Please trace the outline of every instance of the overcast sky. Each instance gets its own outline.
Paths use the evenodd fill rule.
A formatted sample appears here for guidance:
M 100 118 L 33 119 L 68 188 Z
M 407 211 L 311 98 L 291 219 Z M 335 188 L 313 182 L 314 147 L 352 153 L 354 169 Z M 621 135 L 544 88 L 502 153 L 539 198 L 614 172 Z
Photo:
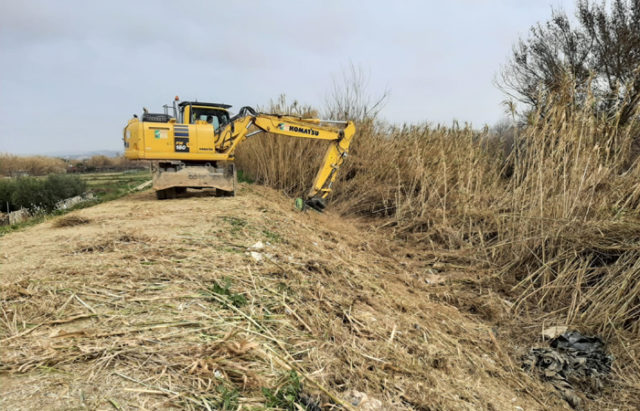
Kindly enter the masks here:
M 368 92 L 374 96 L 388 89 L 391 94 L 381 116 L 389 122 L 439 122 L 449 124 L 453 119 L 472 122 L 475 127 L 494 123 L 503 116 L 503 95 L 492 83 L 518 37 L 527 35 L 530 25 L 549 19 L 552 8 L 560 8 L 573 15 L 573 0 L 298 1 L 122 1 L 30 1 L 0 0 L 0 152 L 21 153 L 75 153 L 96 150 L 122 150 L 122 129 L 133 113 L 140 113 L 143 105 L 157 112 L 174 97 L 233 104 L 235 108 L 245 105 L 263 105 L 280 95 L 322 108 L 334 78 L 352 64 L 369 74 Z

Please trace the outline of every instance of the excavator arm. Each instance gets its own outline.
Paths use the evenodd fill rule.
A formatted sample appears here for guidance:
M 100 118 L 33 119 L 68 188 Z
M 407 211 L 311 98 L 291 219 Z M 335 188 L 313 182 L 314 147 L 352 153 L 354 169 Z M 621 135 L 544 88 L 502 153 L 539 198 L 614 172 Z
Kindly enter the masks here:
M 217 150 L 233 158 L 236 149 L 246 138 L 262 132 L 282 135 L 297 138 L 303 138 L 330 141 L 321 165 L 303 204 L 321 211 L 325 206 L 324 201 L 331 191 L 339 169 L 347 155 L 351 141 L 355 133 L 354 122 L 313 119 L 304 119 L 299 117 L 259 113 L 248 107 L 243 107 L 238 115 L 231 119 L 228 124 L 220 128 L 215 137 Z

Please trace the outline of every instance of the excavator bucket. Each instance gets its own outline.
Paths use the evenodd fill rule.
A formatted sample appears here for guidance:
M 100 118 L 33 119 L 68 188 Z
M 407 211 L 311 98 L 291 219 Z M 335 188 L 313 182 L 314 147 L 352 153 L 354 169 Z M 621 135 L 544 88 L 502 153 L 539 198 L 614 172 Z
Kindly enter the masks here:
M 324 199 L 315 197 L 305 200 L 301 198 L 296 198 L 295 205 L 296 209 L 300 211 L 304 211 L 309 208 L 313 209 L 319 212 L 323 212 L 326 206 Z

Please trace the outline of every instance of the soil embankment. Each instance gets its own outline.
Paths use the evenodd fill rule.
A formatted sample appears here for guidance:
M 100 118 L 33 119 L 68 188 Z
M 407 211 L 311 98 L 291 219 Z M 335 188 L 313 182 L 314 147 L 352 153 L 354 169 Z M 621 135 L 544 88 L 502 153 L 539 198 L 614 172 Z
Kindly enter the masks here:
M 189 408 L 256 407 L 285 405 L 280 390 L 294 388 L 302 402 L 324 405 L 340 403 L 349 390 L 356 390 L 382 402 L 384 409 L 543 409 L 568 407 L 552 389 L 519 370 L 518 355 L 529 349 L 510 338 L 509 301 L 493 293 L 481 294 L 471 285 L 479 275 L 456 267 L 434 267 L 433 255 L 421 255 L 359 224 L 329 213 L 295 213 L 290 200 L 268 188 L 243 185 L 237 198 L 196 196 L 160 202 L 148 191 L 82 210 L 60 218 L 0 238 L 0 302 L 2 309 L 0 328 L 0 409 L 134 408 Z M 303 386 L 299 388 L 290 370 L 294 370 Z

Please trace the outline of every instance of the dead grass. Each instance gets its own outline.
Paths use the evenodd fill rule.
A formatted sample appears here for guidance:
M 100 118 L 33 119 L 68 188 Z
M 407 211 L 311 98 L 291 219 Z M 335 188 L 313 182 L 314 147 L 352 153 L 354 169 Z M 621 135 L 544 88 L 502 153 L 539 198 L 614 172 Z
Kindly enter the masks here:
M 4 154 L 0 153 L 0 175 L 9 176 L 18 175 L 22 173 L 36 176 L 45 175 L 53 173 L 61 173 L 65 172 L 67 166 L 64 160 L 57 158 L 42 156 L 19 156 L 8 154 Z
M 638 251 L 640 247 L 638 160 L 631 155 L 636 128 L 616 128 L 615 119 L 603 120 L 573 109 L 565 96 L 558 96 L 556 107 L 546 109 L 547 118 L 517 133 L 516 148 L 509 157 L 500 157 L 481 134 L 467 127 L 387 126 L 363 121 L 333 198 L 333 212 L 296 214 L 283 196 L 263 187 L 245 185 L 236 198 L 188 198 L 158 203 L 146 192 L 74 213 L 93 223 L 54 229 L 48 223 L 0 238 L 0 322 L 0 377 L 3 406 L 10 409 L 30 398 L 34 408 L 49 406 L 70 407 L 220 408 L 222 398 L 245 410 L 267 404 L 262 388 L 275 392 L 286 385 L 293 369 L 301 377 L 305 391 L 328 407 L 340 404 L 343 394 L 352 388 L 384 401 L 386 409 L 544 409 L 568 407 L 551 388 L 522 372 L 516 359 L 541 340 L 540 331 L 548 325 L 566 325 L 603 336 L 615 356 L 614 375 L 597 396 L 587 399 L 586 409 L 633 409 L 640 406 Z M 315 171 L 316 148 L 267 135 L 248 142 L 237 155 L 243 167 L 259 180 L 289 194 L 299 194 Z M 246 251 L 259 240 L 269 244 L 258 263 Z
M 484 321 L 465 306 L 485 304 L 459 294 L 454 302 L 456 270 L 440 262 L 447 256 L 427 251 L 413 259 L 414 248 L 389 241 L 382 235 L 360 231 L 355 224 L 334 214 L 296 213 L 287 199 L 267 188 L 243 186 L 237 198 L 188 198 L 163 202 L 155 201 L 151 193 L 142 193 L 72 213 L 93 223 L 61 228 L 47 223 L 1 237 L 0 314 L 0 371 L 1 407 L 11 409 L 29 402 L 29 408 L 120 407 L 215 409 L 224 397 L 243 410 L 265 405 L 264 388 L 275 391 L 287 382 L 291 369 L 301 377 L 304 392 L 329 408 L 340 403 L 346 391 L 356 389 L 384 402 L 386 409 L 545 409 L 564 406 L 552 390 L 520 371 L 514 361 L 517 349 L 495 321 L 507 318 L 506 305 L 493 307 L 493 321 Z M 266 244 L 263 262 L 255 262 L 246 251 L 259 240 Z M 434 269 L 452 281 L 432 283 Z M 228 284 L 228 291 L 221 291 L 220 284 Z

